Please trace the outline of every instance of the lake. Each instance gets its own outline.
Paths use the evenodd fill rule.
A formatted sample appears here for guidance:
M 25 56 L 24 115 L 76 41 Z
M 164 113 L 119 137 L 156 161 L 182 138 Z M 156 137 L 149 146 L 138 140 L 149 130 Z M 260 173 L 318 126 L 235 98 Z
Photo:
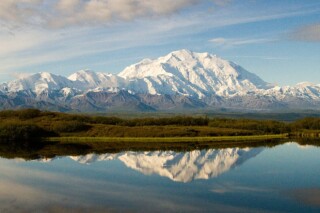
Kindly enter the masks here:
M 117 153 L 89 154 L 48 158 L 39 156 L 37 159 L 29 160 L 20 157 L 0 158 L 0 212 L 320 212 L 320 148 L 312 145 L 302 145 L 292 142 L 286 142 L 272 147 L 258 146 L 250 148 L 238 148 L 206 149 L 187 151 L 125 151 Z

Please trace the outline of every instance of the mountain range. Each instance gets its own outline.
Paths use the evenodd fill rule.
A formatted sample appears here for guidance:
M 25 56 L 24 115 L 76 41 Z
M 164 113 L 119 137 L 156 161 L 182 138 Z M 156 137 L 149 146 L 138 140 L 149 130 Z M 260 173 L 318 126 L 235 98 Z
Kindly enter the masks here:
M 82 70 L 66 77 L 44 72 L 23 77 L 0 85 L 0 109 L 38 108 L 45 110 L 91 112 L 126 111 L 158 111 L 200 109 L 211 109 L 264 110 L 287 109 L 320 109 L 320 85 L 305 82 L 292 86 L 275 86 L 266 82 L 256 75 L 236 64 L 207 53 L 198 53 L 183 49 L 153 60 L 145 59 L 140 62 L 127 67 L 119 74 L 99 73 L 88 70 Z
M 186 152 L 162 151 L 155 151 L 137 152 L 131 151 L 112 154 L 89 154 L 81 156 L 68 156 L 73 160 L 82 164 L 91 164 L 96 162 L 116 160 L 120 161 L 127 167 L 146 175 L 157 175 L 171 179 L 173 181 L 185 183 L 201 179 L 205 180 L 216 177 L 242 164 L 248 160 L 255 157 L 262 152 L 264 148 L 228 148 L 224 149 L 219 149 L 197 150 Z M 55 160 L 55 158 L 51 159 L 39 159 L 43 162 L 49 162 Z

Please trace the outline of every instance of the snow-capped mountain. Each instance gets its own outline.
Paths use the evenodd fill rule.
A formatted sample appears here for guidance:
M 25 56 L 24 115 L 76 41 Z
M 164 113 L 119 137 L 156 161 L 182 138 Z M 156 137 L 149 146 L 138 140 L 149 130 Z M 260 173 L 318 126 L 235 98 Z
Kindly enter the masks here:
M 51 90 L 59 90 L 66 87 L 71 88 L 73 88 L 73 83 L 69 80 L 62 76 L 56 75 L 46 72 L 41 72 L 43 73 L 39 73 L 18 79 L 7 83 L 8 84 L 4 84 L 0 87 L 3 91 L 10 92 L 16 92 L 20 91 L 29 90 L 33 91 L 38 94 L 41 93 L 46 90 L 46 91 Z
M 162 176 L 178 182 L 189 182 L 200 179 L 208 179 L 216 177 L 240 165 L 246 161 L 256 156 L 263 151 L 263 148 L 229 148 L 225 149 L 220 149 L 196 150 L 188 152 L 161 151 L 139 152 L 126 152 L 115 154 L 104 154 L 100 155 L 94 154 L 90 154 L 82 156 L 71 156 L 70 158 L 73 160 L 83 164 L 90 164 L 99 161 L 119 160 L 124 163 L 125 166 L 129 168 L 140 172 L 145 175 L 150 175 L 154 174 Z
M 128 110 L 171 110 L 203 108 L 207 109 L 222 108 L 258 110 L 267 110 L 292 108 L 297 109 L 305 108 L 312 109 L 319 109 L 320 99 L 320 85 L 305 82 L 292 86 L 273 86 L 236 64 L 207 53 L 197 53 L 186 50 L 179 50 L 154 60 L 145 59 L 126 68 L 118 74 L 98 73 L 88 70 L 81 70 L 67 77 L 60 76 L 45 72 L 28 76 L 0 85 L 0 109 L 22 108 L 31 107 L 68 111 L 93 111 Z
M 281 87 L 277 86 L 265 91 L 261 91 L 262 93 L 266 95 L 275 96 L 280 100 L 284 100 L 289 97 L 294 98 L 299 98 L 304 99 L 315 100 L 319 99 L 320 95 L 320 84 L 317 85 L 312 83 L 307 82 L 303 82 L 293 86 L 285 86 Z
M 121 88 L 126 85 L 125 84 L 124 80 L 116 75 L 112 74 L 104 73 L 98 73 L 88 70 L 81 70 L 69 76 L 68 79 L 72 81 L 75 87 L 79 88 L 77 89 L 85 90 L 101 88 Z
M 179 50 L 154 60 L 144 60 L 139 63 L 130 66 L 120 73 L 119 76 L 132 81 L 138 81 L 134 84 L 130 84 L 130 89 L 144 93 L 155 94 L 178 94 L 200 98 L 210 95 L 229 96 L 237 93 L 240 94 L 245 94 L 249 91 L 260 89 L 265 89 L 269 88 L 268 84 L 255 75 L 247 71 L 241 67 L 231 62 L 222 59 L 214 55 L 211 55 L 207 53 L 196 53 L 186 50 Z M 143 87 L 140 86 L 144 83 Z

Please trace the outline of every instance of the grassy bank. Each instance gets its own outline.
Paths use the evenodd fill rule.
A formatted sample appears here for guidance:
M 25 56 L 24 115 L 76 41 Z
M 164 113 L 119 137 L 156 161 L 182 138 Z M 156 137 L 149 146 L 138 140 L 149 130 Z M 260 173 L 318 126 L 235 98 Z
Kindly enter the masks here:
M 266 147 L 273 147 L 288 142 L 288 139 L 263 139 L 261 136 L 258 141 L 251 137 L 250 138 L 240 137 L 247 140 L 228 141 L 230 140 L 222 141 L 221 138 L 217 141 L 190 141 L 185 142 L 179 141 L 171 142 L 173 141 L 165 141 L 161 140 L 152 142 L 139 140 L 139 142 L 133 141 L 125 141 L 113 140 L 108 142 L 104 139 L 100 141 L 96 140 L 78 140 L 79 138 L 70 139 L 70 138 L 59 140 L 59 138 L 49 138 L 53 141 L 32 141 L 21 143 L 0 143 L 0 157 L 7 158 L 22 158 L 26 160 L 49 158 L 53 158 L 59 156 L 76 156 L 90 154 L 94 153 L 98 154 L 113 153 L 117 153 L 127 151 L 172 151 L 181 152 L 197 150 L 210 149 L 241 148 Z M 319 141 L 317 140 L 304 139 L 301 141 L 294 139 L 294 141 L 302 145 L 310 145 L 319 146 Z
M 239 142 L 248 141 L 253 141 L 271 139 L 283 139 L 288 138 L 288 134 L 279 134 L 275 135 L 261 135 L 239 136 L 229 136 L 207 137 L 164 137 L 166 138 L 160 137 L 54 137 L 46 138 L 46 141 L 75 142 L 79 143 L 84 142 L 102 142 L 106 143 L 119 142 L 134 142 L 143 143 L 147 142 L 154 143 L 160 143 L 158 142 L 164 143 L 187 142 L 224 142 L 229 141 L 234 142 L 241 141 Z
M 260 147 L 272 147 L 287 142 L 287 139 L 277 139 L 253 140 L 253 138 L 250 140 L 226 141 L 174 141 L 176 142 L 159 140 L 152 142 L 140 140 L 138 141 L 125 141 L 113 140 L 109 142 L 105 140 L 100 141 L 88 140 L 78 140 L 78 138 L 74 138 L 74 140 L 66 139 L 68 140 L 60 140 L 55 138 L 50 141 L 32 141 L 21 143 L 0 143 L 0 157 L 9 158 L 22 158 L 27 160 L 49 158 L 53 158 L 57 156 L 73 156 L 84 155 L 94 153 L 98 154 L 113 153 L 117 153 L 127 151 L 171 151 L 182 152 L 195 150 L 210 149 L 237 148 Z
M 290 137 L 297 138 L 320 138 L 320 130 L 307 130 L 306 129 L 302 130 L 293 132 L 290 133 Z

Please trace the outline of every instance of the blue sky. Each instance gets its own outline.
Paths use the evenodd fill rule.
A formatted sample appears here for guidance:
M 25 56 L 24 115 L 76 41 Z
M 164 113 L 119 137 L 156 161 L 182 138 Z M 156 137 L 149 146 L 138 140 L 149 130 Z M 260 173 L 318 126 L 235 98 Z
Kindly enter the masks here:
M 320 1 L 313 0 L 174 0 L 26 0 L 1 0 L 0 5 L 0 83 L 28 74 L 45 71 L 65 76 L 82 69 L 114 73 L 120 72 L 127 66 L 144 58 L 156 58 L 178 49 L 188 49 L 198 52 L 208 52 L 219 56 L 225 59 L 233 61 L 271 83 L 282 85 L 293 85 L 302 81 L 308 81 L 319 84 L 320 80 Z

